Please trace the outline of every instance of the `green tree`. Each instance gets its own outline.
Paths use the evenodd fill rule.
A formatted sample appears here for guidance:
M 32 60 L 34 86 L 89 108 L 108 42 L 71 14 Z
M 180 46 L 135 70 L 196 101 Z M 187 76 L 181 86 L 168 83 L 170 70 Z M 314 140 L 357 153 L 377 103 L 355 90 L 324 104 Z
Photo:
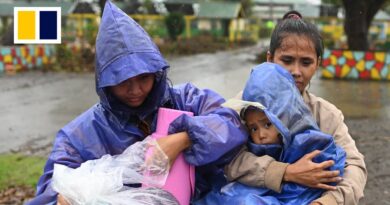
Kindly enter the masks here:
M 242 5 L 245 16 L 248 17 L 252 15 L 252 13 L 253 1 L 251 0 L 241 0 Z
M 143 6 L 144 8 L 146 13 L 149 14 L 157 14 L 157 12 L 154 6 L 154 2 L 151 0 L 146 0 L 143 2 Z
M 369 46 L 368 39 L 368 31 L 371 24 L 376 14 L 389 0 L 322 0 L 323 3 L 329 3 L 337 5 L 342 5 L 345 11 L 344 30 L 347 36 L 348 46 L 350 50 L 368 50 Z
M 348 39 L 348 45 L 350 50 L 366 50 L 369 48 L 368 39 L 368 31 L 373 19 L 374 19 L 375 15 L 385 4 L 386 0 L 375 0 L 375 4 L 372 0 L 343 0 L 343 4 L 345 11 L 345 18 L 344 29 Z
M 165 23 L 168 30 L 168 33 L 171 39 L 172 40 L 176 41 L 178 36 L 184 31 L 185 23 L 184 17 L 183 14 L 179 13 L 170 13 L 165 19 Z

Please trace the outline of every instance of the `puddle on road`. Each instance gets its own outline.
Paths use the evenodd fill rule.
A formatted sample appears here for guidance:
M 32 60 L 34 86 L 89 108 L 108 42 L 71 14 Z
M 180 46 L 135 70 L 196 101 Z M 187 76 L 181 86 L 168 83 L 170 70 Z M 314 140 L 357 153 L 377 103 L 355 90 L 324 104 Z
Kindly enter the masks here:
M 327 80 L 314 78 L 311 84 L 310 91 L 319 96 L 329 101 L 341 109 L 345 116 L 349 118 L 361 118 L 390 119 L 390 82 L 380 81 L 358 81 L 336 80 Z

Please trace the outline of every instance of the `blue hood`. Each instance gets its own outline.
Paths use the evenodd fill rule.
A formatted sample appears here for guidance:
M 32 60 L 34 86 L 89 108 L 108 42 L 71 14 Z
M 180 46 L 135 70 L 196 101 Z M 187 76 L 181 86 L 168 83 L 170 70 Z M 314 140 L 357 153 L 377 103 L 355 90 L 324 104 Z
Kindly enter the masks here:
M 252 71 L 243 92 L 243 100 L 248 101 L 261 103 L 265 107 L 264 111 L 269 119 L 276 127 L 282 135 L 284 147 L 289 145 L 292 139 L 291 138 L 297 134 L 309 129 L 314 130 L 319 130 L 319 129 L 311 114 L 309 109 L 305 104 L 301 95 L 295 85 L 294 80 L 290 73 L 280 66 L 272 63 L 264 63 L 255 67 Z
M 108 109 L 116 112 L 137 115 L 146 115 L 150 113 L 160 105 L 166 96 L 167 85 L 166 76 L 166 70 L 169 66 L 162 56 L 157 47 L 146 32 L 131 18 L 108 0 L 105 5 L 96 41 L 96 91 L 100 98 L 102 105 Z M 156 73 L 156 79 L 152 90 L 148 98 L 140 108 L 134 109 L 129 108 L 117 100 L 107 91 L 106 87 L 116 85 L 129 78 L 139 75 L 144 73 Z

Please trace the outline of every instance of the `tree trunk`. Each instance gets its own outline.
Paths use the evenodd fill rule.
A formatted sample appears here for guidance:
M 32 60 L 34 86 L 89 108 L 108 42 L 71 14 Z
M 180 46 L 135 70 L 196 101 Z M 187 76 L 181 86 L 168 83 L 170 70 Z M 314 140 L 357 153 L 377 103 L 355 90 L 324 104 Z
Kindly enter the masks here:
M 386 0 L 376 0 L 374 4 L 371 0 L 343 0 L 343 3 L 345 11 L 345 15 L 344 30 L 347 36 L 348 46 L 350 50 L 368 50 L 369 48 L 368 35 L 368 31 L 372 21 L 375 15 L 381 7 L 382 7 Z
M 7 25 L 3 25 L 6 27 L 5 30 L 5 31 L 1 37 L 0 41 L 0 45 L 6 46 L 10 46 L 14 45 L 14 28 L 13 24 L 15 23 L 11 22 L 11 24 Z
M 223 36 L 225 37 L 229 37 L 229 33 L 230 21 L 232 20 L 228 19 L 222 19 L 222 20 Z

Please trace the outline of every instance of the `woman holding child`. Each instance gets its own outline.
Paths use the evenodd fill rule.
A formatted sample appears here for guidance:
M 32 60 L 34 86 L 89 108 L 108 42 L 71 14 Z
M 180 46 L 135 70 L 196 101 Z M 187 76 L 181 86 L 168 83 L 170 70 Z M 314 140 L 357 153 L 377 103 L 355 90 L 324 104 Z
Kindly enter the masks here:
M 236 180 L 244 184 L 248 184 L 254 186 L 265 187 L 275 191 L 280 191 L 283 183 L 291 182 L 314 188 L 318 188 L 326 190 L 321 197 L 313 201 L 311 204 L 322 204 L 326 205 L 341 204 L 358 204 L 359 200 L 363 197 L 363 192 L 367 178 L 367 172 L 364 161 L 364 157 L 358 150 L 353 139 L 348 132 L 342 112 L 329 102 L 310 93 L 307 89 L 311 79 L 320 64 L 323 51 L 323 46 L 322 39 L 316 27 L 312 24 L 303 20 L 300 13 L 293 11 L 285 14 L 282 21 L 278 23 L 272 34 L 269 50 L 267 54 L 267 61 L 275 63 L 280 65 L 290 72 L 300 93 L 322 132 L 332 135 L 337 145 L 341 146 L 346 151 L 346 162 L 344 168 L 344 176 L 339 178 L 339 172 L 324 170 L 333 165 L 334 161 L 326 161 L 322 163 L 313 163 L 312 160 L 320 151 L 315 151 L 306 155 L 296 162 L 291 164 L 280 162 L 268 156 L 258 157 L 249 152 L 237 156 L 230 164 L 227 168 L 234 171 L 227 177 L 231 181 Z M 244 166 L 236 166 L 244 161 L 250 161 Z M 327 184 L 332 182 L 339 182 L 335 187 Z

